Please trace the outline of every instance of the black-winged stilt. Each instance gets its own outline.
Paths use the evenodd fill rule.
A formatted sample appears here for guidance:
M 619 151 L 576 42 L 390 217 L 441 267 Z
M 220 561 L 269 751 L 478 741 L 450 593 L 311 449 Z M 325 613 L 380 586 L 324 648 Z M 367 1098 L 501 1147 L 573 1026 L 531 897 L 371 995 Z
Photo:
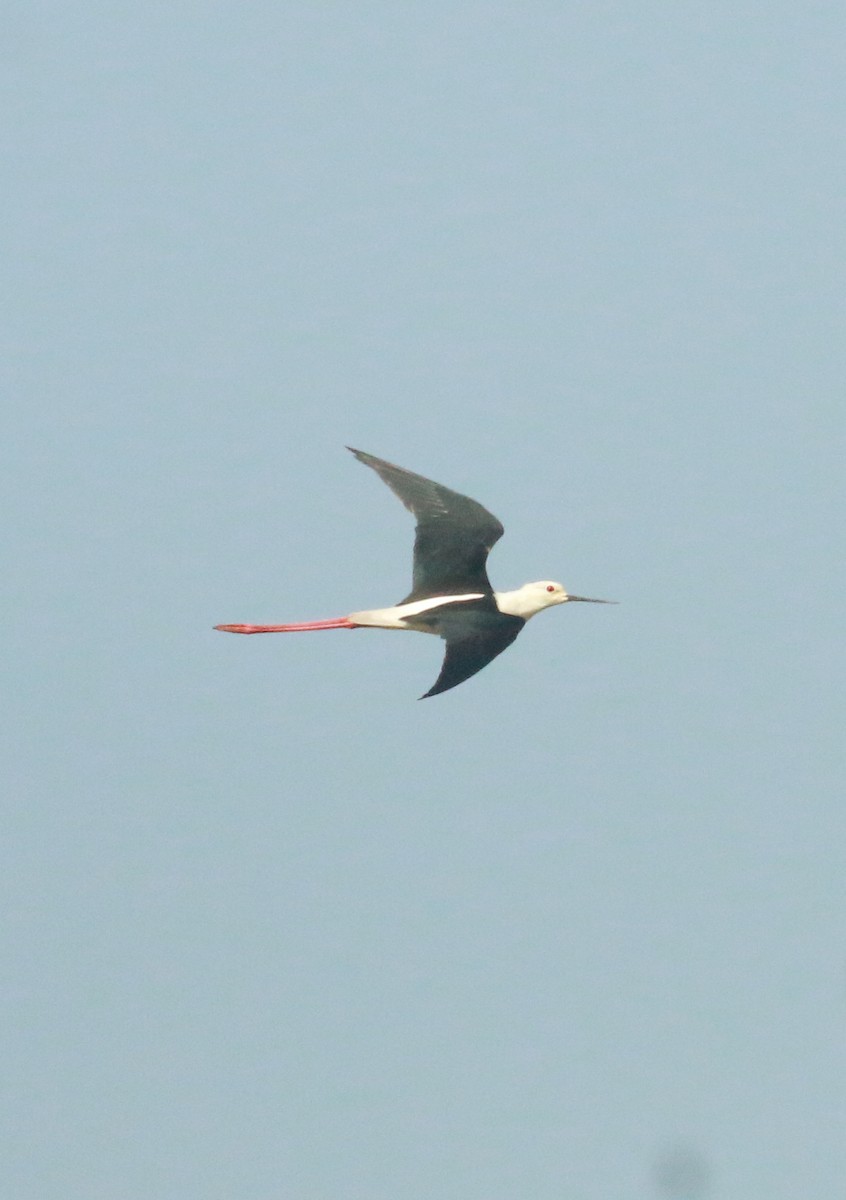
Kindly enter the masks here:
M 348 447 L 361 462 L 373 469 L 416 517 L 412 591 L 399 604 L 387 608 L 357 612 L 335 619 L 273 625 L 228 624 L 215 626 L 216 630 L 244 634 L 369 627 L 418 631 L 438 635 L 446 641 L 446 654 L 437 681 L 421 699 L 449 690 L 477 673 L 514 641 L 528 619 L 545 608 L 571 601 L 607 603 L 615 602 L 567 594 L 562 584 L 552 581 L 530 582 L 513 591 L 494 592 L 485 571 L 488 553 L 504 531 L 502 524 L 479 503 L 419 475 L 361 451 Z

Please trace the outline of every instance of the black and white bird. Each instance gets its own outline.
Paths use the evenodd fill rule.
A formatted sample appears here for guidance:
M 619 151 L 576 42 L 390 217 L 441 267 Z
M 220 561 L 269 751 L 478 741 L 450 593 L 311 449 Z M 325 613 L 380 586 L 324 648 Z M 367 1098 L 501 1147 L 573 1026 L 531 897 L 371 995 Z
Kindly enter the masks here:
M 372 468 L 416 517 L 412 590 L 399 604 L 385 608 L 355 612 L 341 618 L 274 625 L 227 624 L 214 627 L 221 631 L 244 634 L 369 627 L 422 632 L 439 635 L 446 643 L 446 652 L 439 678 L 421 699 L 452 689 L 482 669 L 514 641 L 530 618 L 544 609 L 568 602 L 615 603 L 568 594 L 561 583 L 545 580 L 526 584 L 514 591 L 494 592 L 485 569 L 488 553 L 504 532 L 501 522 L 479 503 L 422 476 L 361 451 L 348 447 L 359 461 Z

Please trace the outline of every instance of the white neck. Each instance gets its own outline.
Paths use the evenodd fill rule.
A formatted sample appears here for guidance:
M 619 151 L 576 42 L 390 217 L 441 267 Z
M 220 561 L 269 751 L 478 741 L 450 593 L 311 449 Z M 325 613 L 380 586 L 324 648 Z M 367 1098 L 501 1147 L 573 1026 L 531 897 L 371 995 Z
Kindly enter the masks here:
M 499 611 L 505 614 L 516 616 L 526 620 L 549 606 L 561 603 L 567 597 L 563 590 L 551 595 L 544 584 L 526 584 L 520 588 L 510 591 L 494 593 L 494 598 Z

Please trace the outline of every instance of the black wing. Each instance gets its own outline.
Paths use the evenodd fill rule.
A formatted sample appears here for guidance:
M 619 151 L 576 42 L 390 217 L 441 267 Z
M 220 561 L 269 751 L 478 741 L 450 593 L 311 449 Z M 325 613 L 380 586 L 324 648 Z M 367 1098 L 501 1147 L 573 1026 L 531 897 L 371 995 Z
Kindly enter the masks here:
M 490 595 L 492 590 L 486 571 L 486 562 L 489 551 L 504 532 L 502 524 L 479 503 L 428 479 L 361 451 L 348 447 L 360 461 L 374 470 L 414 515 L 417 522 L 414 549 L 412 591 L 401 603 L 438 595 L 454 595 L 477 592 Z
M 420 698 L 426 698 L 448 690 L 463 682 L 482 669 L 514 641 L 525 624 L 524 619 L 492 611 L 468 611 L 451 613 L 443 612 L 438 614 L 435 627 L 446 642 L 446 653 L 440 674 L 431 689 Z

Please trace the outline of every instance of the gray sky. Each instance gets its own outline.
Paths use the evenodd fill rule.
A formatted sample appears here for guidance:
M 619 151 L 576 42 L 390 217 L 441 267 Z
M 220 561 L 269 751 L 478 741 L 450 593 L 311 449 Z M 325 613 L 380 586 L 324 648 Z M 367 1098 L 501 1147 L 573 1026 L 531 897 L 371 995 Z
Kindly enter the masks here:
M 843 809 L 844 123 L 844 13 L 840 4 L 737 3 L 14 3 L 4 24 L 6 186 L 2 189 L 5 593 L 3 918 L 3 1195 L 13 1200 L 577 1200 L 790 1200 L 841 1195 L 846 1167 L 846 820 Z M 382 484 L 344 451 L 348 442 L 476 496 L 507 525 L 490 563 L 495 587 L 559 577 L 571 591 L 623 601 L 543 613 L 483 675 L 420 705 L 441 661 L 435 640 L 368 631 L 243 640 L 211 632 L 215 622 L 318 618 L 397 601 L 409 587 L 412 521 Z

